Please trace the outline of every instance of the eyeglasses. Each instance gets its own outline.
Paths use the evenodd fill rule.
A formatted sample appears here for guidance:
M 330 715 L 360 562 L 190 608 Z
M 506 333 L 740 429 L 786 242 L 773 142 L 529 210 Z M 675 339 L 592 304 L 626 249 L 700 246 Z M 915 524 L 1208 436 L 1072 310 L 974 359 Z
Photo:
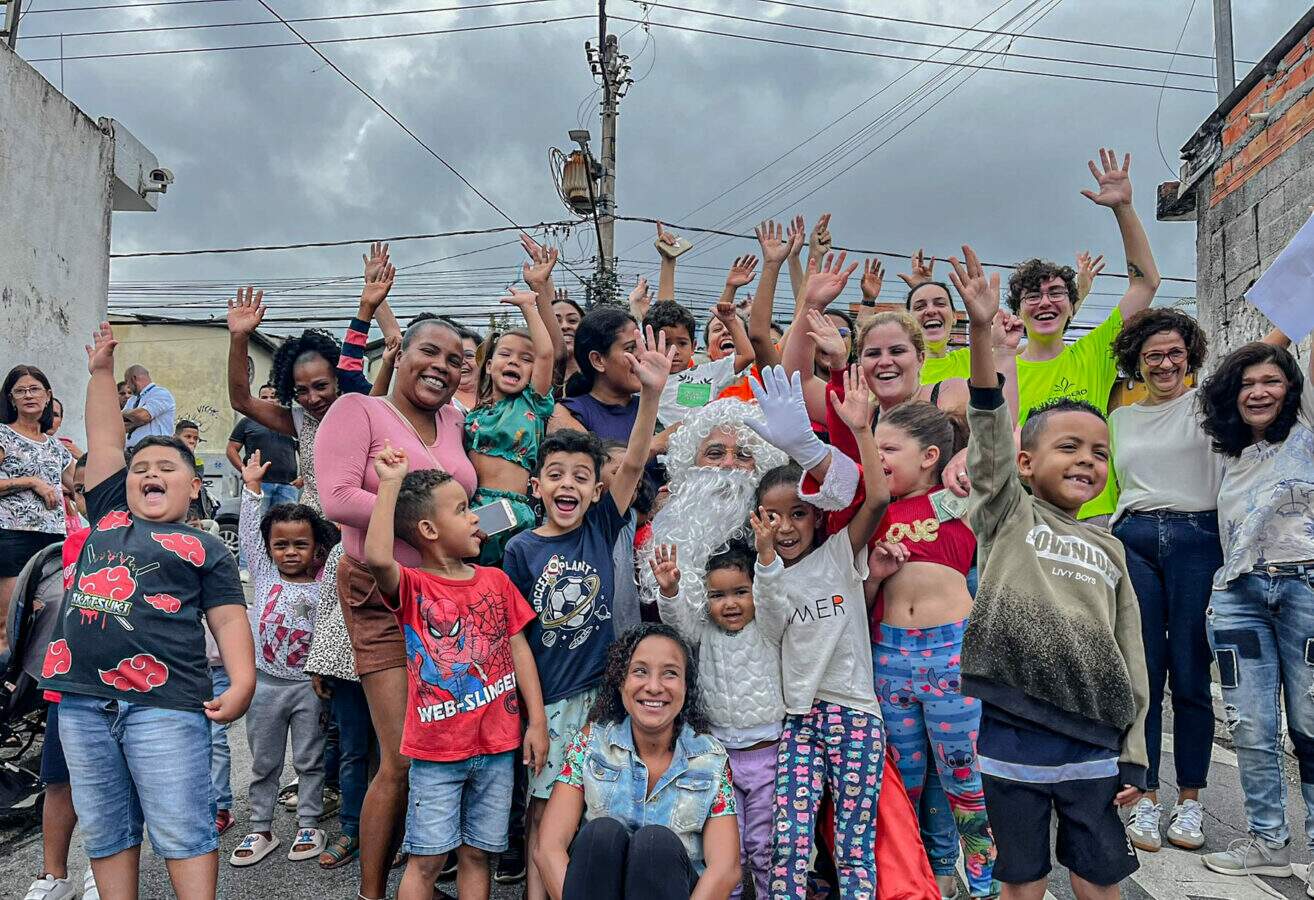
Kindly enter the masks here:
M 714 444 L 706 448 L 703 454 L 704 459 L 714 462 L 719 462 L 727 458 L 729 454 L 726 447 Z M 734 459 L 738 462 L 751 464 L 755 462 L 755 456 L 751 450 L 737 449 L 734 453 Z
M 1030 305 L 1037 303 L 1043 298 L 1053 301 L 1063 300 L 1069 298 L 1069 293 L 1066 287 L 1054 287 L 1042 292 L 1031 292 L 1023 294 L 1021 298 L 1023 303 Z
M 11 391 L 11 396 L 15 398 L 32 397 L 40 396 L 46 392 L 46 388 L 37 386 L 39 387 L 16 388 Z
M 1178 347 L 1166 352 L 1154 351 L 1142 354 L 1141 359 L 1149 367 L 1159 367 L 1166 359 L 1174 364 L 1179 364 L 1186 360 L 1188 355 L 1186 349 Z

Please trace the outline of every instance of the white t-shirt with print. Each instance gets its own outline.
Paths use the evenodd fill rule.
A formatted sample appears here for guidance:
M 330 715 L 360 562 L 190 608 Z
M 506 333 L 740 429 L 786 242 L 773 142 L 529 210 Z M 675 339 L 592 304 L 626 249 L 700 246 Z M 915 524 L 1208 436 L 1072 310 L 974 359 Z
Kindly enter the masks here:
M 1218 518 L 1225 563 L 1214 576 L 1214 589 L 1221 589 L 1253 568 L 1265 564 L 1314 560 L 1314 386 L 1305 384 L 1296 423 L 1281 443 L 1259 442 L 1244 449 L 1239 458 L 1225 457 L 1222 482 L 1218 499 Z
M 735 357 L 733 353 L 718 360 L 709 362 L 671 374 L 668 378 L 660 399 L 658 421 L 667 428 L 682 421 L 691 410 L 701 408 L 717 398 L 720 393 L 735 382 L 739 376 L 734 367 Z
M 855 553 L 846 529 L 842 529 L 803 559 L 784 570 L 783 583 L 790 607 L 782 645 L 782 676 L 786 713 L 798 715 L 806 714 L 817 701 L 832 703 L 878 716 L 882 713 L 874 689 L 871 643 L 863 584 L 868 575 L 867 552 Z

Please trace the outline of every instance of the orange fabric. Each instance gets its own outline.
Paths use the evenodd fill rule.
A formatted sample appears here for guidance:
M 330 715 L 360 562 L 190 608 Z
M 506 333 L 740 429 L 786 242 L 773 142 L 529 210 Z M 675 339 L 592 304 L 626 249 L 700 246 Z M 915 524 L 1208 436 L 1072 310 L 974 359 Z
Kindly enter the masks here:
M 876 829 L 877 900 L 939 900 L 941 895 L 923 845 L 916 813 L 906 792 L 897 768 L 887 753 L 878 805 Z M 822 838 L 834 856 L 834 819 L 831 799 L 827 794 L 820 812 L 819 819 Z
M 750 375 L 740 379 L 726 388 L 718 395 L 717 399 L 737 399 L 748 402 L 754 402 L 754 396 L 749 385 L 750 377 L 760 380 L 760 373 L 758 367 L 754 366 L 750 370 Z

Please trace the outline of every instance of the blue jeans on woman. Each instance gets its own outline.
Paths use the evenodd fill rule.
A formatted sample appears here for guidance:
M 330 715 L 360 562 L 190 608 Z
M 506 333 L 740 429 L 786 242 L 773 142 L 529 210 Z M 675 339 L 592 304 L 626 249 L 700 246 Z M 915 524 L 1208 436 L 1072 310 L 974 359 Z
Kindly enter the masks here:
M 1112 531 L 1125 547 L 1128 571 L 1140 605 L 1142 634 L 1150 692 L 1144 734 L 1148 756 L 1147 789 L 1158 790 L 1162 740 L 1162 712 L 1165 682 L 1171 686 L 1174 723 L 1173 749 L 1178 789 L 1200 789 L 1206 786 L 1214 729 L 1209 670 L 1211 658 L 1206 622 L 1213 575 L 1222 563 L 1216 511 L 1188 513 L 1158 511 L 1126 513 Z
M 1209 613 L 1209 637 L 1219 669 L 1228 727 L 1234 742 L 1249 831 L 1271 843 L 1286 843 L 1290 836 L 1287 822 L 1278 696 L 1284 697 L 1288 732 L 1295 750 L 1307 814 L 1305 824 L 1308 846 L 1314 849 L 1314 699 L 1311 695 L 1314 667 L 1314 565 L 1273 565 L 1260 568 L 1234 579 L 1225 589 L 1213 591 Z
M 339 818 L 343 833 L 351 837 L 358 837 L 360 813 L 369 780 L 369 754 L 374 735 L 365 694 L 360 683 L 326 676 L 325 680 L 331 687 L 332 714 L 338 729 L 339 761 L 337 775 L 341 796 Z

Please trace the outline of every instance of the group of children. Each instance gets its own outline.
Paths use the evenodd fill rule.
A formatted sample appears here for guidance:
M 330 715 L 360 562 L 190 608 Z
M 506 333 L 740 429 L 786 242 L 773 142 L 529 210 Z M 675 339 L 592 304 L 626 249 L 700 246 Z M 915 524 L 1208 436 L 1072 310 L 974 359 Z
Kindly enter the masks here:
M 1119 542 L 1075 517 L 1108 480 L 1108 430 L 1098 409 L 1067 399 L 1033 411 L 1014 446 L 1015 410 L 1005 403 L 991 329 L 999 312 L 999 279 L 987 280 L 970 249 L 951 277 L 971 318 L 969 504 L 938 487 L 957 440 L 953 422 L 932 404 L 911 402 L 876 420 L 860 367 L 843 370 L 827 395 L 833 447 L 819 437 L 798 380 L 758 355 L 734 303 L 735 290 L 752 279 L 756 259 L 737 259 L 713 313 L 717 358 L 695 366 L 696 321 L 686 309 L 662 295 L 642 319 L 607 305 L 571 319 L 551 283 L 555 253 L 527 242 L 526 291 L 508 297 L 528 324 L 486 341 L 464 437 L 480 485 L 473 497 L 441 469 L 409 472 L 406 453 L 387 446 L 372 461 L 378 483 L 363 558 L 406 638 L 408 699 L 400 750 L 411 762 L 400 898 L 430 898 L 447 855 L 456 853 L 458 894 L 469 899 L 489 895 L 489 856 L 506 851 L 513 794 L 525 791 L 530 843 L 570 741 L 588 721 L 626 594 L 636 593 L 635 504 L 651 505 L 659 456 L 684 418 L 732 389 L 756 359 L 764 366 L 746 385 L 760 412 L 747 425 L 791 460 L 760 477 L 750 513 L 752 545 L 730 544 L 707 560 L 700 604 L 685 596 L 678 543 L 650 548 L 656 612 L 696 645 L 713 733 L 730 751 L 740 815 L 743 863 L 758 897 L 806 897 L 818 830 L 827 831 L 840 897 L 875 897 L 878 884 L 878 813 L 888 751 L 915 803 L 933 759 L 964 845 L 971 895 L 1041 896 L 1050 864 L 1049 809 L 1059 811 L 1059 856 L 1090 896 L 1111 896 L 1136 863 L 1114 806 L 1133 803 L 1144 784 L 1145 675 L 1135 603 Z M 322 853 L 323 706 L 304 667 L 334 527 L 308 505 L 286 504 L 261 512 L 262 463 L 257 453 L 242 469 L 240 541 L 252 575 L 248 610 L 233 557 L 216 538 L 183 525 L 202 487 L 191 446 L 172 438 L 144 439 L 125 454 L 113 383 L 113 333 L 102 325 L 89 352 L 86 544 L 72 557 L 73 584 L 44 668 L 46 689 L 62 693 L 59 721 L 85 844 L 98 882 L 135 883 L 144 822 L 180 896 L 213 896 L 219 839 L 210 781 L 210 727 L 244 716 L 253 760 L 250 831 L 229 857 L 233 866 L 253 866 L 280 844 L 272 819 L 289 734 L 298 781 L 297 828 L 287 858 L 310 859 Z M 505 501 L 512 525 L 487 537 L 474 510 Z M 554 397 L 554 373 L 566 351 L 578 364 L 562 400 Z M 208 632 L 229 685 L 214 693 L 205 661 Z M 827 276 L 837 295 L 849 277 L 841 259 L 809 274 Z M 417 549 L 420 565 L 403 567 L 393 557 L 397 538 Z M 549 890 L 530 864 L 527 896 L 540 900 Z M 967 580 L 975 565 L 982 577 L 974 599 Z

